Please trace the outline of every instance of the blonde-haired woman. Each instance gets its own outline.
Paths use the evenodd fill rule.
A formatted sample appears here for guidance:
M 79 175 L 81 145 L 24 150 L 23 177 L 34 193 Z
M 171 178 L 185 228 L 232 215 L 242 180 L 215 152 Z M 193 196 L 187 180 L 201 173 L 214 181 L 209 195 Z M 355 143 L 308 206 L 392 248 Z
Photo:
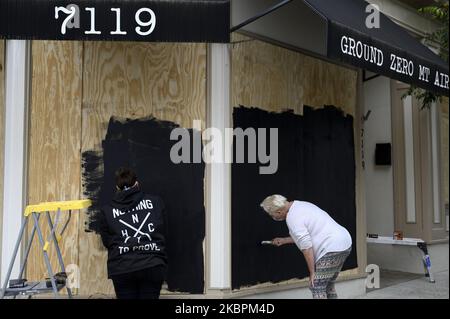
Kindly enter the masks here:
M 301 201 L 295 201 L 289 202 L 283 195 L 273 195 L 268 197 L 261 203 L 261 207 L 276 221 L 286 221 L 289 231 L 290 237 L 273 239 L 272 241 L 275 246 L 279 246 L 295 243 L 302 252 L 306 260 L 310 276 L 310 287 L 314 299 L 336 299 L 335 282 L 344 263 L 351 251 L 352 245 L 352 240 L 349 232 L 335 221 L 324 211 L 312 203 Z

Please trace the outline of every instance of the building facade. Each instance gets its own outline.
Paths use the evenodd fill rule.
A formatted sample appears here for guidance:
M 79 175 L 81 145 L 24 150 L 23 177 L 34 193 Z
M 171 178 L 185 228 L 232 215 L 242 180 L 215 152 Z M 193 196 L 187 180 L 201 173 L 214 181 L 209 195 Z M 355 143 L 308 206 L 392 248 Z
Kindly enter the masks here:
M 1 275 L 5 275 L 25 206 L 41 202 L 88 198 L 85 153 L 102 150 L 112 119 L 147 119 L 151 117 L 187 128 L 195 128 L 195 121 L 199 121 L 201 130 L 212 127 L 222 130 L 235 127 L 242 110 L 254 116 L 254 110 L 274 121 L 277 114 L 288 113 L 302 123 L 322 109 L 328 117 L 338 112 L 335 124 L 351 119 L 352 155 L 346 163 L 353 167 L 350 200 L 354 214 L 349 218 L 336 214 L 353 229 L 354 260 L 341 274 L 337 288 L 342 297 L 355 297 L 365 293 L 366 265 L 375 264 L 384 269 L 423 273 L 421 252 L 413 247 L 375 246 L 366 244 L 366 233 L 390 236 L 399 229 L 407 237 L 421 238 L 427 242 L 435 271 L 448 269 L 448 97 L 424 110 L 412 97 L 402 98 L 409 85 L 389 77 L 366 71 L 356 65 L 319 53 L 327 51 L 326 44 L 317 40 L 327 38 L 327 31 L 320 14 L 311 14 L 306 2 L 295 1 L 231 33 L 230 43 L 163 43 L 111 41 L 0 40 L 0 144 L 2 150 L 0 158 L 0 201 Z M 204 204 L 204 213 L 196 215 L 197 224 L 184 219 L 189 231 L 199 235 L 194 244 L 196 257 L 179 256 L 181 279 L 174 276 L 163 295 L 168 298 L 309 298 L 308 279 L 298 275 L 274 276 L 277 258 L 289 258 L 293 252 L 269 252 L 250 242 L 273 234 L 256 202 L 248 218 L 261 232 L 253 232 L 239 226 L 249 221 L 240 217 L 245 204 L 237 189 L 245 180 L 235 173 L 241 168 L 226 163 L 205 165 L 203 182 L 192 187 Z M 106 252 L 96 234 L 86 231 L 87 215 L 83 212 L 73 218 L 62 243 L 64 260 L 79 271 L 78 296 L 113 295 L 113 287 L 106 273 Z M 417 14 L 417 7 L 427 3 L 390 0 L 373 1 L 380 11 L 419 40 L 437 27 L 434 22 Z M 234 26 L 274 5 L 276 1 L 237 1 L 231 1 L 231 25 Z M 39 279 L 46 275 L 38 247 L 32 247 L 26 274 L 28 279 Z M 391 144 L 391 165 L 377 165 L 375 152 L 378 144 Z M 338 171 L 338 158 L 329 158 L 331 172 Z M 276 256 L 273 263 L 260 262 L 268 256 Z M 254 187 L 262 194 L 268 190 L 255 183 Z M 183 234 L 181 226 L 174 222 L 174 228 Z M 182 278 L 197 278 L 196 284 Z M 286 188 L 286 192 L 297 194 L 295 189 Z M 298 194 L 307 194 L 301 186 Z M 173 252 L 184 246 L 176 244 Z

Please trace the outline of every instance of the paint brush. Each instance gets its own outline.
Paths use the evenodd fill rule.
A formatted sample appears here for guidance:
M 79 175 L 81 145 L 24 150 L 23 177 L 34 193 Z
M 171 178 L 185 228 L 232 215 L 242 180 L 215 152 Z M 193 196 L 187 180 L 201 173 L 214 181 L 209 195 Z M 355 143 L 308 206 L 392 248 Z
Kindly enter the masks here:
M 263 241 L 262 240 L 261 245 L 273 245 L 273 241 Z

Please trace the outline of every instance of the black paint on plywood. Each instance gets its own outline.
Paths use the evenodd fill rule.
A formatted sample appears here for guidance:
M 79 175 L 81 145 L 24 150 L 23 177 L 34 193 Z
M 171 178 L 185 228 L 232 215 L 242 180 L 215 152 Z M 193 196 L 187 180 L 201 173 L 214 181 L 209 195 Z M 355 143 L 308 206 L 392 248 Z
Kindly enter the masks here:
M 238 107 L 233 110 L 234 128 L 278 128 L 279 140 L 278 172 L 272 175 L 259 175 L 260 163 L 233 164 L 232 173 L 232 289 L 268 282 L 278 282 L 298 278 L 304 278 L 308 276 L 307 266 L 301 253 L 294 244 L 278 248 L 260 245 L 262 240 L 290 236 L 285 222 L 275 222 L 262 211 L 259 204 L 265 197 L 274 194 L 282 194 L 290 199 L 304 200 L 314 203 L 329 213 L 336 221 L 349 230 L 354 243 L 356 243 L 355 168 L 355 157 L 353 123 L 352 117 L 343 115 L 338 109 L 332 107 L 316 110 L 306 107 L 302 117 L 291 112 L 279 113 L 271 113 L 255 108 Z M 357 268 L 356 245 L 354 245 L 352 253 L 344 266 L 344 270 Z
M 170 141 L 171 130 L 178 127 L 175 123 L 160 121 L 153 118 L 134 120 L 122 120 L 115 118 L 111 118 L 106 136 L 102 143 L 102 150 L 98 152 L 91 151 L 83 153 L 83 174 L 85 195 L 93 200 L 93 208 L 89 211 L 90 217 L 90 229 L 96 232 L 96 219 L 98 208 L 111 201 L 115 191 L 114 174 L 115 170 L 122 166 L 130 167 L 136 171 L 142 190 L 147 193 L 158 195 L 163 199 L 166 209 L 165 213 L 167 250 L 168 258 L 168 272 L 167 281 L 169 290 L 199 294 L 203 293 L 204 288 L 203 242 L 205 234 L 204 181 L 204 163 L 192 164 L 173 164 L 170 158 L 170 150 L 177 141 Z M 191 139 L 199 133 L 189 129 Z

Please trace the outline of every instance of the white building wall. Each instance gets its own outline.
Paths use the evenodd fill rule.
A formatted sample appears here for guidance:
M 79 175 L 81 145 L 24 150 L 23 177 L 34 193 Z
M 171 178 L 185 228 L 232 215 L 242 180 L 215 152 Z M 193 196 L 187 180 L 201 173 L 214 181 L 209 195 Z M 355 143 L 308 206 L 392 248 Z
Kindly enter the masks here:
M 3 227 L 2 235 L 1 260 L 1 281 L 3 285 L 12 258 L 19 232 L 25 205 L 26 184 L 27 134 L 28 124 L 27 120 L 30 60 L 30 41 L 18 40 L 6 40 L 5 79 L 5 133 L 4 156 L 4 171 L 2 175 L 4 181 L 3 202 L 3 219 L 1 227 Z M 16 279 L 20 268 L 20 248 L 17 260 L 12 269 L 11 278 Z
M 366 167 L 365 174 L 367 221 L 367 232 L 383 235 L 392 235 L 394 227 L 393 176 L 392 167 L 379 168 L 374 165 L 375 144 L 378 142 L 387 143 L 392 141 L 391 119 L 390 80 L 384 77 L 379 77 L 364 83 L 365 107 L 366 112 L 370 109 L 372 113 L 369 119 L 365 124 L 365 135 L 364 139 Z M 368 264 L 377 264 L 383 269 L 417 273 L 424 273 L 422 259 L 423 253 L 416 247 L 381 245 L 368 245 L 367 250 Z M 381 11 L 403 27 L 420 36 L 435 30 L 436 26 L 433 22 L 423 17 L 415 10 L 396 0 L 369 0 L 370 3 L 379 5 Z M 437 272 L 449 269 L 448 255 L 449 247 L 448 243 L 429 245 L 429 253 L 431 257 L 433 271 Z
M 391 120 L 391 110 L 390 79 L 381 76 L 364 83 L 364 96 L 365 114 L 370 111 L 372 112 L 364 124 L 365 183 L 366 197 L 367 232 L 378 235 L 389 236 L 393 234 L 394 227 L 393 171 L 392 166 L 375 166 L 375 151 L 377 143 L 392 143 Z M 373 262 L 368 260 L 369 264 Z
M 410 7 L 405 4 L 395 0 L 367 0 L 369 3 L 377 5 L 382 13 L 386 15 L 394 21 L 403 27 L 421 36 L 425 35 L 425 33 L 430 33 L 436 30 L 436 24 L 432 21 L 424 17 L 418 13 L 416 9 Z

